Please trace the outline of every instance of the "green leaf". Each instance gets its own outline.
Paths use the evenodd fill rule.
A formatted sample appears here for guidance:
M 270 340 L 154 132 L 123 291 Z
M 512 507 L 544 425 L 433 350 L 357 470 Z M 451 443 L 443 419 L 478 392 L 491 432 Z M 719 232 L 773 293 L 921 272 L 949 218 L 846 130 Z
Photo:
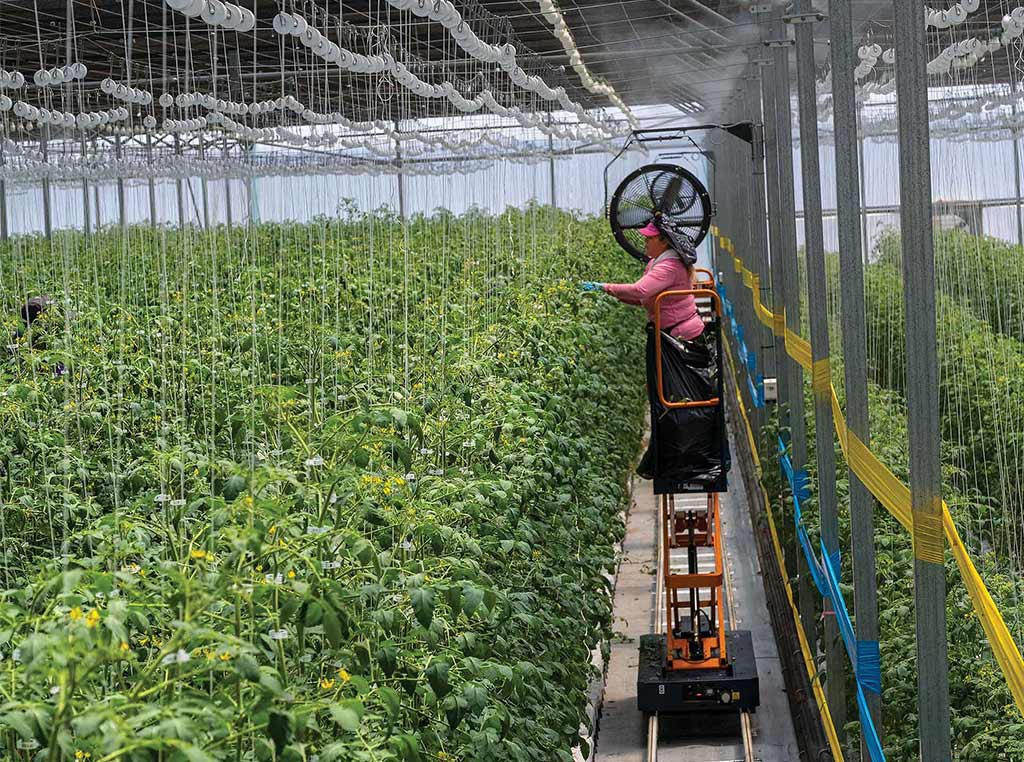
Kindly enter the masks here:
M 397 756 L 405 762 L 420 762 L 419 745 L 417 737 L 412 735 L 403 734 L 394 736 L 389 739 L 389 744 Z
M 181 749 L 185 756 L 188 762 L 214 762 L 214 758 L 200 748 L 193 745 L 187 745 Z
M 467 583 L 463 588 L 462 610 L 467 617 L 471 616 L 481 603 L 484 597 L 484 590 L 472 584 Z
M 580 736 L 579 741 L 579 746 L 582 757 L 585 759 L 589 758 L 590 754 L 590 742 L 586 739 Z
M 259 667 L 255 659 L 250 654 L 240 654 L 234 661 L 235 667 L 241 677 L 252 682 L 258 682 L 260 678 L 260 672 Z
M 475 714 L 480 714 L 486 706 L 487 702 L 487 691 L 485 687 L 479 684 L 473 683 L 469 683 L 464 686 L 463 691 L 463 696 L 469 709 Z
M 292 719 L 289 714 L 275 711 L 270 712 L 267 728 L 268 733 L 274 744 L 275 749 L 277 756 L 282 753 L 290 738 L 292 725 Z
M 377 689 L 378 696 L 385 707 L 392 721 L 398 721 L 401 711 L 401 704 L 399 694 L 392 688 L 386 686 L 382 686 Z
M 439 698 L 443 698 L 449 692 L 449 675 L 450 667 L 446 660 L 435 660 L 429 665 L 425 671 L 425 675 L 435 695 Z
M 451 610 L 456 617 L 460 609 L 462 596 L 462 587 L 456 584 L 451 584 L 445 592 L 445 598 Z
M 392 646 L 386 646 L 381 648 L 376 652 L 375 657 L 387 677 L 392 676 L 397 668 L 397 659 L 398 653 L 396 648 Z
M 334 722 L 339 725 L 342 729 L 351 732 L 355 732 L 360 726 L 364 711 L 364 707 L 362 703 L 356 700 L 349 700 L 331 706 L 328 710 Z
M 429 628 L 432 620 L 435 608 L 435 595 L 433 590 L 426 588 L 417 588 L 412 591 L 411 596 L 412 607 L 414 611 L 416 618 L 423 627 Z
M 343 637 L 341 623 L 339 617 L 332 607 L 324 606 L 322 613 L 322 618 L 325 635 L 329 644 L 334 648 L 340 647 Z
M 307 627 L 314 627 L 322 622 L 324 609 L 321 603 L 317 601 L 310 601 L 306 608 L 303 617 L 303 624 Z

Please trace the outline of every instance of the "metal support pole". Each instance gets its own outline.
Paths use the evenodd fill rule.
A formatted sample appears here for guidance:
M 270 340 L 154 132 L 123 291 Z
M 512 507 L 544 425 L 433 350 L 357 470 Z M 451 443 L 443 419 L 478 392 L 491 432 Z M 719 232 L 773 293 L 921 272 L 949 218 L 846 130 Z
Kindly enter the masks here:
M 552 208 L 555 208 L 557 203 L 554 154 L 553 136 L 549 132 L 548 137 L 549 159 L 550 202 Z M 546 121 L 550 128 L 551 123 L 551 114 L 548 112 Z
M 862 136 L 858 141 L 859 153 L 860 177 L 860 204 L 861 216 L 860 221 L 862 238 L 863 256 L 863 264 L 867 266 L 869 258 L 868 218 L 867 213 L 868 206 L 866 192 L 866 177 L 867 173 L 865 155 L 865 140 Z
M 858 163 L 857 113 L 854 72 L 856 65 L 851 0 L 830 0 L 830 15 L 837 207 L 837 227 L 841 269 L 840 300 L 847 424 L 850 435 L 857 437 L 866 447 L 870 445 L 867 379 L 866 329 L 859 189 L 861 185 Z M 866 487 L 851 469 L 849 474 L 851 536 L 853 567 L 855 624 L 858 649 L 877 652 L 879 636 L 875 545 L 874 540 L 874 500 Z M 864 690 L 867 706 L 880 740 L 882 736 L 881 693 Z M 867 762 L 870 757 L 861 731 L 861 758 Z
M 247 199 L 248 203 L 248 222 L 250 225 L 259 223 L 259 203 L 256 190 L 255 179 L 251 173 L 252 164 L 246 178 Z M 254 150 L 254 146 L 249 147 L 250 157 Z
M 204 166 L 204 170 L 201 179 L 202 215 L 202 225 L 205 230 L 209 230 L 211 222 L 210 216 L 209 195 L 208 182 L 205 170 L 206 146 L 206 140 L 204 135 L 200 134 L 199 139 L 199 153 L 200 159 Z
M 90 207 L 89 186 L 87 181 L 83 178 L 81 187 L 82 193 L 83 223 L 84 234 L 88 237 L 91 233 L 92 222 L 91 219 Z M 82 158 L 85 159 L 87 151 L 87 143 L 83 135 L 80 141 L 80 149 Z
M 779 44 L 772 48 L 775 62 L 775 95 L 776 141 L 778 161 L 779 197 L 778 203 L 781 274 L 782 278 L 782 299 L 786 330 L 799 335 L 801 321 L 799 275 L 796 238 L 793 154 L 791 120 L 789 45 Z M 783 380 L 786 387 L 783 398 L 788 406 L 787 422 L 790 434 L 790 458 L 795 471 L 803 470 L 807 460 L 806 429 L 804 415 L 803 370 L 795 360 L 785 361 L 785 354 L 780 363 L 788 366 L 789 371 Z M 810 642 L 815 643 L 816 593 L 813 587 L 807 562 L 802 553 L 796 549 L 798 607 L 804 629 Z M 774 10 L 773 37 L 778 41 L 787 40 L 787 26 L 783 20 L 783 8 Z
M 396 146 L 396 161 L 395 159 L 398 192 L 399 210 L 400 219 L 406 219 L 406 211 L 405 188 L 404 175 L 402 171 L 403 166 L 400 141 L 396 138 L 395 142 Z M 396 133 L 398 130 L 398 122 L 395 123 Z
M 8 213 L 6 181 L 0 176 L 0 241 L 6 242 L 10 236 Z M 3 144 L 4 143 L 0 142 L 0 169 L 5 165 L 6 159 Z
M 903 273 L 906 323 L 906 357 L 910 483 L 915 555 L 915 598 L 918 681 L 919 757 L 930 762 L 948 762 L 951 758 L 947 636 L 943 555 L 937 342 L 928 106 L 927 43 L 925 26 L 921 21 L 926 5 L 924 0 L 893 0 L 898 63 L 896 68 Z
M 808 314 L 810 323 L 815 425 L 815 447 L 817 466 L 817 490 L 821 527 L 821 541 L 826 563 L 831 563 L 838 579 L 840 553 L 838 511 L 836 493 L 836 471 L 830 386 L 831 378 L 828 361 L 830 354 L 827 306 L 828 302 L 824 254 L 819 145 L 817 129 L 817 108 L 814 41 L 815 17 L 810 0 L 798 0 L 793 19 L 796 44 L 797 84 L 807 279 Z M 826 597 L 823 602 L 823 636 L 826 665 L 826 696 L 833 722 L 842 743 L 846 721 L 846 659 L 831 599 Z
M 155 228 L 158 224 L 155 179 L 151 174 L 148 180 L 148 189 L 150 218 L 151 226 Z M 146 137 L 147 157 L 147 161 L 151 169 L 153 164 L 153 155 L 152 134 L 147 131 Z
M 1015 128 L 1011 130 L 1011 138 L 1013 142 L 1014 167 L 1015 189 L 1015 213 L 1017 233 L 1017 242 L 1019 246 L 1024 246 L 1024 220 L 1022 220 L 1022 208 L 1021 175 L 1020 136 L 1019 131 Z M 1017 112 L 1015 102 L 1011 104 L 1014 114 Z
M 775 62 L 773 56 L 769 56 L 770 63 L 763 69 L 761 82 L 763 103 L 766 162 L 769 247 L 770 268 L 766 272 L 766 280 L 770 280 L 772 293 L 772 310 L 775 316 L 782 316 L 785 311 L 783 284 L 782 243 L 779 174 L 779 156 L 777 135 Z M 776 417 L 780 428 L 786 426 L 787 408 L 787 396 L 792 365 L 787 360 L 781 322 L 775 322 L 773 329 L 777 375 L 777 390 Z M 783 535 L 787 540 L 784 546 L 786 565 L 789 570 L 797 567 L 800 550 L 794 533 L 783 526 Z M 771 37 L 772 29 L 770 20 L 764 31 Z M 775 442 L 762 443 L 767 447 L 775 447 Z
M 42 180 L 44 230 L 45 234 L 48 239 L 52 237 L 53 230 L 52 207 L 52 193 L 51 182 L 45 174 Z M 44 164 L 48 164 L 48 147 L 50 131 L 49 124 L 44 124 L 42 130 L 40 140 L 40 148 Z
M 180 177 L 175 180 L 176 190 L 178 218 L 179 228 L 184 228 L 186 224 L 184 192 L 184 185 L 183 181 Z M 182 152 L 181 147 L 180 136 L 175 134 L 174 139 L 175 153 L 180 156 Z
M 119 216 L 119 223 L 124 234 L 127 229 L 126 200 L 125 185 L 121 164 L 122 154 L 122 140 L 120 135 L 115 135 L 115 154 L 118 166 L 117 189 Z
M 102 210 L 100 196 L 100 187 L 98 183 L 93 185 L 93 194 L 95 214 L 95 222 L 94 229 L 97 231 L 102 227 Z
M 752 148 L 751 219 L 751 246 L 752 262 L 760 277 L 760 299 L 763 304 L 771 304 L 771 282 L 769 276 L 766 230 L 765 163 L 765 149 L 762 107 L 760 96 L 760 77 L 750 80 L 747 95 L 747 115 L 755 124 Z M 756 332 L 759 364 L 763 376 L 775 376 L 774 347 L 771 331 L 756 320 L 758 327 Z
M 227 172 L 227 160 L 229 156 L 229 151 L 227 137 L 225 134 L 222 144 L 222 154 L 225 161 L 225 195 L 226 223 L 229 229 L 233 226 L 232 198 L 230 173 Z

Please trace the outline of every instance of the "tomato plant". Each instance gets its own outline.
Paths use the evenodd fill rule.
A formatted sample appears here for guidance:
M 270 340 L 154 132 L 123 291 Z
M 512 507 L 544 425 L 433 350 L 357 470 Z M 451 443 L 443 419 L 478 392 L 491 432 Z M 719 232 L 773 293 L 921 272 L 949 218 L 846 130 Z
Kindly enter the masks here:
M 630 263 L 612 247 L 603 223 L 535 208 L 496 216 L 439 214 L 402 223 L 382 213 L 228 231 L 113 230 L 87 238 L 61 233 L 58 244 L 19 238 L 4 252 L 3 331 L 16 332 L 25 295 L 50 294 L 55 304 L 13 344 L 0 368 L 0 494 L 3 554 L 0 609 L 0 736 L 6 757 L 27 760 L 504 760 L 569 759 L 586 714 L 591 650 L 611 634 L 606 574 L 613 569 L 627 470 L 635 454 L 642 413 L 642 322 L 609 300 L 581 297 L 576 282 L 597 275 L 630 277 Z

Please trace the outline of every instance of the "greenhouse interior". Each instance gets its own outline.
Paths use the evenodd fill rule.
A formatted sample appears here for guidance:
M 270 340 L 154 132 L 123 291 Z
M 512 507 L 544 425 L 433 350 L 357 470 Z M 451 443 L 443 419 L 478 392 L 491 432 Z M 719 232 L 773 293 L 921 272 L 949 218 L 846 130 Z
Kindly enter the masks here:
M 1024 762 L 1024 0 L 0 0 L 0 562 L 0 761 L 30 762 Z

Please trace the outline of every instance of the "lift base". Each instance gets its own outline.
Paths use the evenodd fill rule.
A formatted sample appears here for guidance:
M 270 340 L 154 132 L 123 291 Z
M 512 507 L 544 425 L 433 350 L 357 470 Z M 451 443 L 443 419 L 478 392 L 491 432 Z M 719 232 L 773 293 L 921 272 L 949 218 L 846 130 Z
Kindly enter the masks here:
M 665 635 L 648 634 L 641 637 L 637 692 L 638 708 L 645 713 L 738 712 L 754 712 L 759 704 L 759 687 L 751 633 L 747 631 L 733 631 L 726 634 L 726 642 L 729 664 L 721 669 L 666 671 Z

